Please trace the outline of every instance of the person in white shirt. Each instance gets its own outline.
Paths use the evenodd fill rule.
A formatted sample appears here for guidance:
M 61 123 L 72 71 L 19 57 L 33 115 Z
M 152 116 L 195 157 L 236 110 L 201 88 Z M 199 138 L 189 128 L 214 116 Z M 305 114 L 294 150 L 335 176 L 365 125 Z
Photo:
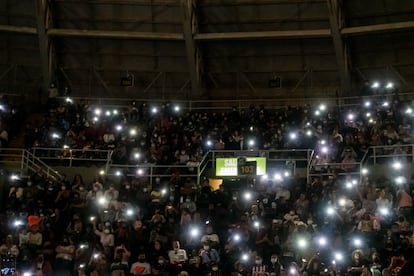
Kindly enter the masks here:
M 206 231 L 205 235 L 203 235 L 201 239 L 201 243 L 203 244 L 208 242 L 211 246 L 213 248 L 219 248 L 220 243 L 219 238 L 217 234 L 213 233 L 213 229 L 211 225 L 207 225 L 206 227 Z
M 180 248 L 180 243 L 178 240 L 174 240 L 172 243 L 173 250 L 170 250 L 168 254 L 169 259 L 172 266 L 172 269 L 176 271 L 180 271 L 183 266 L 183 265 L 188 259 L 187 254 L 185 250 Z

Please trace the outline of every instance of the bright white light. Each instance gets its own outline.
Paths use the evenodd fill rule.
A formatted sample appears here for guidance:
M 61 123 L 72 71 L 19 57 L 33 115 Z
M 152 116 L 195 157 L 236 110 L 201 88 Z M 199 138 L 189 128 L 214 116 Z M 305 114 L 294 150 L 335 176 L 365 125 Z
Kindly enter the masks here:
M 319 107 L 320 112 L 321 111 L 325 111 L 326 109 L 326 105 L 324 104 L 320 104 Z
M 307 130 L 306 133 L 306 135 L 310 137 L 311 135 L 312 137 L 312 131 L 311 130 Z
M 289 171 L 285 171 L 284 173 L 284 177 L 289 177 L 290 175 Z
M 96 116 L 93 117 L 93 122 L 98 122 L 99 120 L 100 119 Z
M 14 174 L 13 173 L 10 177 L 11 180 L 14 181 L 19 180 L 19 176 Z
M 134 156 L 135 159 L 139 159 L 140 157 L 140 153 L 135 153 Z
M 104 170 L 100 170 L 99 173 L 100 175 L 104 175 L 105 173 L 105 171 Z
M 246 253 L 244 253 L 241 258 L 243 261 L 247 261 L 249 259 L 249 255 Z
M 365 107 L 370 107 L 371 106 L 371 102 L 370 101 L 366 101 L 364 104 Z
M 63 145 L 63 149 L 69 149 L 69 146 L 67 145 Z
M 254 146 L 255 144 L 255 142 L 252 138 L 251 141 L 250 139 L 248 143 L 249 145 L 250 146 Z
M 263 174 L 265 175 L 262 175 L 261 179 L 263 180 L 267 180 L 268 179 L 268 175 L 267 174 Z
M 312 123 L 308 122 L 307 121 L 306 126 L 310 126 L 311 124 Z
M 371 117 L 368 122 L 372 124 L 372 123 L 376 123 L 375 122 Z
M 338 261 L 342 261 L 344 257 L 342 253 L 338 252 L 335 252 L 334 255 L 335 260 Z
M 24 271 L 23 276 L 30 276 L 33 274 L 30 272 L 25 272 Z
M 100 116 L 102 112 L 101 109 L 97 108 L 94 110 L 94 114 L 97 116 Z
M 161 194 L 164 195 L 167 193 L 167 189 L 165 188 L 164 187 L 161 191 Z
M 181 111 L 180 110 L 180 106 L 176 105 L 174 107 L 174 111 L 177 112 Z
M 367 112 L 366 115 L 366 117 L 369 117 L 367 118 L 371 117 L 371 113 L 369 112 Z
M 68 97 L 64 100 L 68 103 L 73 103 L 73 100 L 70 98 Z
M 131 209 L 129 209 L 126 211 L 126 215 L 128 216 L 132 216 L 134 213 L 135 212 Z
M 392 166 L 395 170 L 399 170 L 402 169 L 402 163 L 398 161 L 397 161 L 393 163 Z
M 406 183 L 406 178 L 403 176 L 397 176 L 395 180 L 396 184 L 401 185 Z
M 61 136 L 57 133 L 52 133 L 52 135 L 51 135 L 53 139 L 59 139 L 60 137 Z
M 98 199 L 98 203 L 101 205 L 102 205 L 106 204 L 107 200 L 106 201 L 105 197 L 101 197 Z
M 346 183 L 346 187 L 347 189 L 351 189 L 353 186 L 352 182 L 347 181 Z
M 121 176 L 121 172 L 120 171 L 116 171 L 115 175 L 117 176 Z
M 328 147 L 325 146 L 321 148 L 321 152 L 325 154 L 328 153 L 329 150 Z
M 131 129 L 129 132 L 130 136 L 135 136 L 137 133 L 136 129 Z
M 206 144 L 208 145 L 206 146 L 210 146 L 209 147 L 213 145 L 213 142 L 211 140 L 207 140 Z
M 94 259 L 96 259 L 100 256 L 98 255 L 100 254 L 96 253 L 93 255 Z
M 334 208 L 330 206 L 331 207 L 327 207 L 326 212 L 329 216 L 333 215 L 335 213 L 335 209 Z
M 106 116 L 111 116 L 111 111 L 107 110 L 105 113 Z
M 368 170 L 367 168 L 362 168 L 361 172 L 363 175 L 367 175 L 369 171 Z
M 326 141 L 325 140 L 321 140 L 318 142 L 322 145 L 325 145 L 326 143 Z
M 154 114 L 158 113 L 158 111 L 157 107 L 153 107 L 151 110 L 152 113 Z
M 118 125 L 114 128 L 118 131 L 122 131 L 122 125 Z
M 244 198 L 247 200 L 251 200 L 252 196 L 253 195 L 249 192 L 245 192 L 244 194 Z
M 380 208 L 379 211 L 379 213 L 384 216 L 386 216 L 390 214 L 390 212 L 388 208 L 382 207 L 384 208 Z
M 380 83 L 376 81 L 372 83 L 371 88 L 374 88 L 375 89 L 380 87 Z
M 385 87 L 386 89 L 390 89 L 394 88 L 394 83 L 390 82 L 388 82 Z
M 290 136 L 289 134 L 291 140 L 295 140 L 297 138 L 297 134 L 293 132 L 291 134 L 290 132 Z
M 362 244 L 362 240 L 358 238 L 354 238 L 353 243 L 356 247 L 360 247 Z
M 240 241 L 240 239 L 241 239 L 239 234 L 235 234 L 233 237 L 234 241 Z
M 316 116 L 319 116 L 320 115 L 320 111 L 318 110 L 316 110 L 315 113 Z
M 81 269 L 85 268 L 85 264 L 80 264 L 79 267 Z
M 353 113 L 349 113 L 347 116 L 348 120 L 352 121 L 353 119 L 354 121 L 355 115 Z
M 388 107 L 389 105 L 390 104 L 386 101 L 384 102 L 383 102 L 382 106 L 384 107 Z
M 143 169 L 139 168 L 138 170 L 137 168 L 137 174 L 139 175 L 143 175 L 144 172 Z
M 346 199 L 344 198 L 340 198 L 338 201 L 339 206 L 344 207 L 346 204 Z
M 15 220 L 14 222 L 14 226 L 17 227 L 23 225 L 23 221 L 19 220 Z
M 354 179 L 351 181 L 352 185 L 357 185 L 357 182 L 359 182 L 355 179 Z
M 113 112 L 114 115 L 117 115 L 118 114 L 118 110 L 114 109 Z
M 324 237 L 320 237 L 319 236 L 318 241 L 319 246 L 326 246 L 327 244 L 327 239 Z
M 199 230 L 196 228 L 192 228 L 190 231 L 190 235 L 193 237 L 197 237 L 199 234 Z
M 258 221 L 254 221 L 253 226 L 258 229 L 260 227 L 260 223 Z
M 274 176 L 274 180 L 278 181 L 282 181 L 283 179 L 282 175 L 279 173 L 275 173 Z
M 289 269 L 289 273 L 291 274 L 295 274 L 296 272 L 296 268 L 292 267 Z
M 255 130 L 254 129 L 253 125 L 252 127 L 251 125 L 249 129 L 251 130 L 249 131 L 251 131 Z
M 297 243 L 299 248 L 303 249 L 307 247 L 308 243 L 306 239 L 302 238 L 299 238 L 301 239 L 298 239 Z
M 410 107 L 408 107 L 405 112 L 405 114 L 412 114 L 413 112 L 412 108 Z

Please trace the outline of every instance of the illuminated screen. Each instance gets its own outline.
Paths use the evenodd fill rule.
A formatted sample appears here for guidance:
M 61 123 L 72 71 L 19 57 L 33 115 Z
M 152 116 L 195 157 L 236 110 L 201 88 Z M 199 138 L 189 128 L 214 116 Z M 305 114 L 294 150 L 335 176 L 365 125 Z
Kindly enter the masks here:
M 238 176 L 238 159 L 236 158 L 216 158 L 216 176 Z M 266 158 L 264 157 L 246 157 L 246 161 L 256 161 L 256 175 L 262 175 L 266 174 Z

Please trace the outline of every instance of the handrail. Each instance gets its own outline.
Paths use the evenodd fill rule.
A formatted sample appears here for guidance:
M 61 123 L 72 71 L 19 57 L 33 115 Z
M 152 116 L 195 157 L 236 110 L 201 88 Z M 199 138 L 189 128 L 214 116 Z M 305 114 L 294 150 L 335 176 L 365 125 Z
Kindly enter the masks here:
M 86 161 L 105 162 L 106 167 L 111 163 L 111 159 L 113 151 L 111 150 L 87 149 L 76 149 L 68 148 L 70 149 L 60 148 L 52 148 L 38 147 L 34 147 L 29 150 L 33 153 L 34 157 L 35 156 L 42 160 L 51 160 L 66 161 L 69 163 L 69 167 L 72 167 L 74 161 Z M 78 157 L 78 155 L 82 157 Z
M 320 175 L 320 173 L 313 173 L 315 152 L 309 149 L 284 149 L 282 150 L 255 150 L 251 151 L 245 150 L 216 150 L 207 152 L 196 166 L 180 165 L 159 165 L 147 163 L 142 163 L 134 165 L 116 164 L 111 162 L 110 158 L 113 151 L 101 150 L 90 150 L 88 151 L 107 152 L 106 159 L 97 159 L 104 163 L 105 172 L 109 175 L 117 175 L 116 170 L 123 170 L 127 171 L 127 175 L 136 175 L 136 169 L 148 169 L 148 171 L 138 175 L 150 177 L 151 181 L 153 177 L 171 177 L 171 171 L 191 168 L 189 172 L 180 173 L 180 177 L 188 177 L 196 179 L 197 184 L 200 184 L 200 177 L 207 170 L 209 163 L 213 169 L 215 166 L 215 158 L 221 155 L 237 157 L 240 156 L 247 156 L 266 157 L 271 161 L 279 161 L 283 160 L 290 161 L 307 161 L 306 166 L 308 181 L 311 175 Z M 40 170 L 47 176 L 56 179 L 61 179 L 61 175 L 37 156 L 35 154 L 23 149 L 3 148 L 0 151 L 0 163 L 8 162 L 16 165 L 20 165 L 21 170 L 28 169 L 34 171 Z M 406 144 L 404 145 L 396 145 L 374 146 L 369 147 L 364 155 L 359 162 L 346 163 L 346 165 L 355 165 L 357 169 L 354 171 L 344 173 L 357 173 L 361 174 L 363 167 L 369 159 L 373 159 L 375 166 L 377 158 L 406 157 L 411 157 L 411 162 L 414 161 L 414 144 Z M 405 148 L 412 149 L 408 152 L 376 155 L 376 151 L 380 149 L 390 151 L 397 149 Z M 273 158 L 269 157 L 273 153 L 293 153 L 306 154 L 306 158 L 300 156 L 289 156 L 285 158 Z M 344 163 L 332 163 L 327 162 L 315 165 L 326 166 L 332 166 L 341 167 Z M 12 157 L 19 160 L 7 160 L 8 157 Z M 58 149 L 54 148 L 54 150 L 62 151 L 62 149 Z M 96 159 L 83 159 L 93 161 Z
M 194 110 L 226 109 L 229 110 L 233 105 L 239 108 L 247 108 L 252 104 L 256 105 L 261 104 L 275 108 L 284 108 L 286 103 L 308 104 L 311 103 L 319 104 L 321 102 L 332 102 L 336 106 L 352 106 L 361 105 L 360 98 L 369 98 L 371 99 L 389 97 L 393 96 L 393 94 L 386 95 L 382 94 L 380 95 L 359 96 L 337 97 L 325 97 L 303 98 L 295 98 L 249 99 L 199 100 L 166 100 L 143 98 L 139 98 L 133 99 L 137 102 L 141 102 L 159 104 L 166 102 L 181 104 L 183 109 Z M 84 101 L 88 101 L 90 105 L 101 105 L 111 107 L 129 107 L 131 103 L 131 98 L 100 98 L 75 96 L 70 99 Z M 398 93 L 399 96 L 414 96 L 414 92 L 408 91 L 409 92 Z M 66 97 L 57 97 L 65 101 Z M 349 103 L 354 100 L 358 101 L 358 103 Z
M 29 170 L 35 172 L 40 172 L 46 175 L 46 177 L 54 179 L 60 179 L 62 176 L 55 170 L 49 166 L 27 150 L 19 148 L 0 148 L 0 163 L 18 166 L 20 167 L 20 175 L 23 175 L 23 170 Z M 18 152 L 16 153 L 12 152 Z

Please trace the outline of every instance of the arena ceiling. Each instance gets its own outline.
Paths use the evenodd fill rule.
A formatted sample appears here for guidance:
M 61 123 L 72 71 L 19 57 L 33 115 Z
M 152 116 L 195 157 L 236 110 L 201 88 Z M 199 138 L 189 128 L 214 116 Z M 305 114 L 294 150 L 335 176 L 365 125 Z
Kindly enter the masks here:
M 393 81 L 400 91 L 412 91 L 414 76 L 414 1 L 406 0 L 171 0 L 1 0 L 0 5 L 0 93 L 22 94 L 27 98 L 43 97 L 52 82 L 56 84 L 61 95 L 104 98 L 169 99 L 193 100 L 198 99 L 254 99 L 326 97 L 358 95 L 363 85 L 374 80 Z

